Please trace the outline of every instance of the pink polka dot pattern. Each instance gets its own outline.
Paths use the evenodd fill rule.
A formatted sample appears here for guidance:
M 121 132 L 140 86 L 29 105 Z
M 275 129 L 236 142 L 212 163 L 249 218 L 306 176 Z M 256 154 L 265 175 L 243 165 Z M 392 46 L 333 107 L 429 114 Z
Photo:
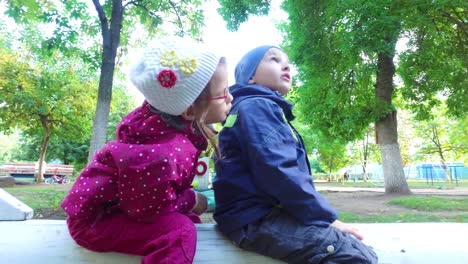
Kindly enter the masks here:
M 117 208 L 125 212 L 129 217 L 138 221 L 151 221 L 152 217 L 163 212 L 188 212 L 195 206 L 195 193 L 190 187 L 195 174 L 195 164 L 202 150 L 206 149 L 207 142 L 200 134 L 194 133 L 188 121 L 185 129 L 179 130 L 167 125 L 158 115 L 150 111 L 147 102 L 127 115 L 121 122 L 117 130 L 117 140 L 109 142 L 95 155 L 94 160 L 82 172 L 61 205 L 69 217 L 89 218 L 113 208 Z

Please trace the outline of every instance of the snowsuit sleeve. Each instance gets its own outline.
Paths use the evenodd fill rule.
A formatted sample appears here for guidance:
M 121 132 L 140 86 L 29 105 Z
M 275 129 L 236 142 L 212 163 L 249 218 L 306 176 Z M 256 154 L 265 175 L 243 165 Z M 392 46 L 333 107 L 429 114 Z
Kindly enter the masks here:
M 64 210 L 69 216 L 79 218 L 86 218 L 97 213 L 101 210 L 113 205 L 118 201 L 117 192 L 117 181 L 116 183 L 117 168 L 111 163 L 112 157 L 105 147 L 103 149 L 96 153 L 94 160 L 84 169 L 65 198 L 61 205 Z
M 96 155 L 95 160 L 83 172 L 62 205 L 68 214 L 75 217 L 87 216 L 95 210 L 99 210 L 110 205 L 119 208 L 134 220 L 148 222 L 153 220 L 156 215 L 165 212 L 174 212 L 189 213 L 195 204 L 195 193 L 191 188 L 191 184 L 194 174 L 193 170 L 195 161 L 199 153 L 193 148 L 187 148 L 185 152 L 170 145 L 135 145 L 110 142 Z

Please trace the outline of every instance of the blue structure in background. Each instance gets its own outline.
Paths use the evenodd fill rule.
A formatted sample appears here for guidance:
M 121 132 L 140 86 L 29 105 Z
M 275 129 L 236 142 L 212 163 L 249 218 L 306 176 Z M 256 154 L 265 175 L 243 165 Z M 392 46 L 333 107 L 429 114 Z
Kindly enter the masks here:
M 443 181 L 447 180 L 444 169 L 442 164 L 428 163 L 430 164 L 421 164 L 416 167 L 418 178 L 422 179 L 426 179 L 427 183 L 431 182 L 431 185 L 434 180 L 439 181 L 443 180 Z M 458 180 L 464 180 L 468 179 L 468 168 L 461 163 L 447 163 L 446 165 L 448 170 L 449 170 L 453 180 L 458 184 Z

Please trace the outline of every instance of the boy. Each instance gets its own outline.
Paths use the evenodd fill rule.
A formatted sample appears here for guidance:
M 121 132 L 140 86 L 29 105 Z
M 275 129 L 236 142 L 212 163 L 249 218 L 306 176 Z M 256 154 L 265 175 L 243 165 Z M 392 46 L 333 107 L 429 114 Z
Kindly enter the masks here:
M 315 189 L 311 176 L 311 171 L 302 139 L 289 122 L 293 120 L 292 105 L 282 97 L 290 91 L 292 84 L 288 56 L 281 50 L 272 46 L 262 46 L 249 51 L 237 65 L 235 74 L 236 82 L 230 89 L 234 99 L 232 108 L 219 137 L 221 157 L 216 164 L 217 175 L 213 184 L 215 193 L 216 205 L 214 216 L 220 230 L 241 248 L 252 251 L 291 263 L 377 263 L 377 255 L 359 240 L 364 237 L 355 229 L 337 220 L 337 213 Z

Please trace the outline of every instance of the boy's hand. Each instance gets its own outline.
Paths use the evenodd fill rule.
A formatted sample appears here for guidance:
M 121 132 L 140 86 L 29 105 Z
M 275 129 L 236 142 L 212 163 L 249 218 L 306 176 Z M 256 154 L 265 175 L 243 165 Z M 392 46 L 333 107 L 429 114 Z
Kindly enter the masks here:
M 207 202 L 207 198 L 202 194 L 198 192 L 196 192 L 196 203 L 193 209 L 192 210 L 195 214 L 200 215 L 207 211 L 208 206 Z
M 338 220 L 336 220 L 330 225 L 342 231 L 354 236 L 358 239 L 361 240 L 364 238 L 362 234 L 355 228 Z

